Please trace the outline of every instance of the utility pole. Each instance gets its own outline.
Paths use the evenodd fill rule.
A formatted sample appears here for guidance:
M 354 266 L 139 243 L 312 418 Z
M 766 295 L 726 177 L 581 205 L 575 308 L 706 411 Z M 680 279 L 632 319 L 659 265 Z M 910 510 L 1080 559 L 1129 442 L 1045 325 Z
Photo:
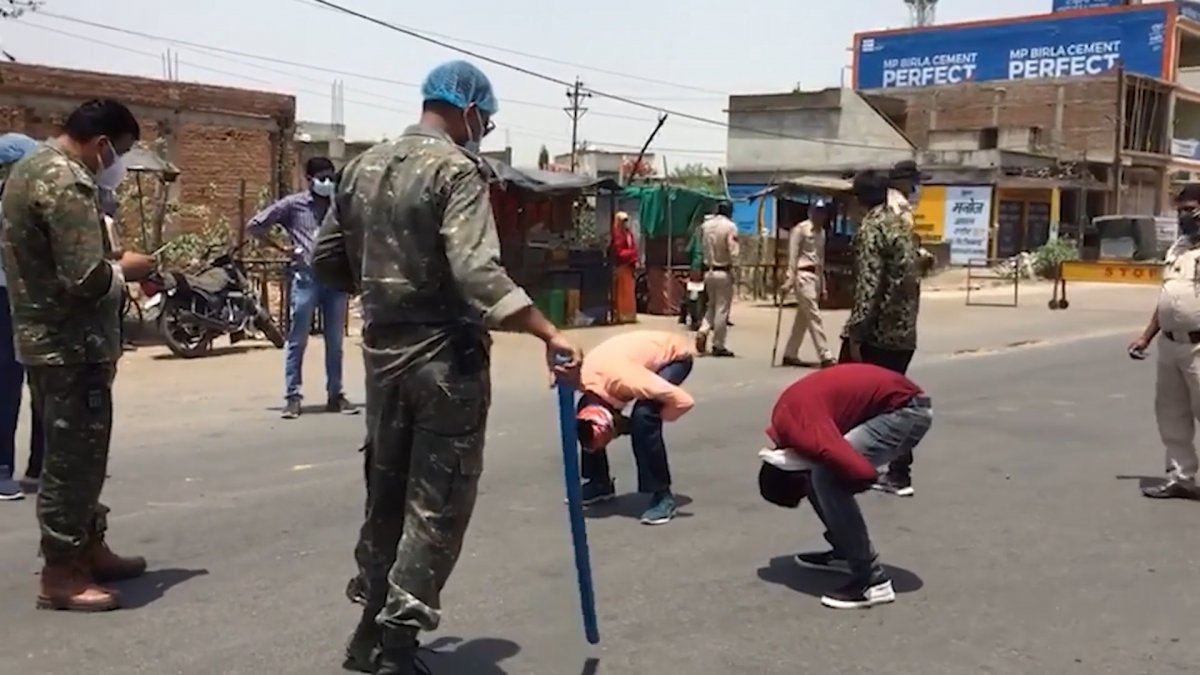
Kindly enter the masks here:
M 564 110 L 571 119 L 572 125 L 571 141 L 572 145 L 571 156 L 571 171 L 573 172 L 577 169 L 578 149 L 578 132 L 579 122 L 588 109 L 582 106 L 584 99 L 591 98 L 592 94 L 583 90 L 584 84 L 577 76 L 572 87 L 566 91 L 566 95 L 570 104 Z

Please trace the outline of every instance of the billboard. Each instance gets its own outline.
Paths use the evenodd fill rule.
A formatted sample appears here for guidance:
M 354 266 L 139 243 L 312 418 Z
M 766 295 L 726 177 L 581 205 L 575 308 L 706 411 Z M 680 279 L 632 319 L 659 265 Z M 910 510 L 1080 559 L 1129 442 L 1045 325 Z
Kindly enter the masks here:
M 1180 16 L 1191 20 L 1200 22 L 1200 2 L 1188 1 L 1181 0 L 1178 4 L 1179 12 Z
M 975 82 L 1022 80 L 1098 75 L 1122 66 L 1129 72 L 1163 78 L 1167 61 L 1164 43 L 1171 4 L 1157 4 L 1081 13 L 1041 16 L 1013 21 L 994 21 L 929 28 L 858 34 L 855 39 L 855 88 L 862 89 L 911 88 Z
M 1056 12 L 1088 8 L 1122 6 L 1126 4 L 1125 0 L 1053 0 L 1052 11 Z

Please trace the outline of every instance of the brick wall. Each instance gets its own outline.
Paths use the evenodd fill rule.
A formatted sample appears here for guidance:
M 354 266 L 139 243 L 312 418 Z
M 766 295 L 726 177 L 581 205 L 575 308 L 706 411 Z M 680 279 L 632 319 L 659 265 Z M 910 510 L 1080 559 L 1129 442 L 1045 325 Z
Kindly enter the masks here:
M 991 127 L 1042 127 L 1046 152 L 1077 156 L 1085 150 L 1096 157 L 1105 152 L 1111 157 L 1115 138 L 1118 89 L 1117 76 L 1109 75 L 1092 78 L 970 84 L 907 90 L 891 89 L 877 93 L 907 101 L 908 109 L 905 131 L 920 148 L 926 145 L 929 130 L 976 130 Z M 1060 121 L 1061 105 L 1061 134 L 1057 138 L 1054 132 Z
M 294 134 L 296 105 L 294 96 L 249 90 L 20 64 L 0 64 L 0 131 L 19 131 L 41 139 L 54 134 L 66 115 L 82 101 L 101 96 L 116 98 L 129 105 L 140 121 L 143 141 L 161 139 L 166 156 L 180 168 L 181 175 L 171 197 L 183 206 L 207 208 L 210 218 L 236 222 L 239 214 L 238 199 L 240 183 L 245 180 L 249 214 L 253 212 L 257 196 L 264 187 L 272 197 L 290 191 L 295 164 Z M 182 229 L 194 229 L 204 223 L 195 217 L 177 223 Z M 121 214 L 134 219 L 136 214 Z

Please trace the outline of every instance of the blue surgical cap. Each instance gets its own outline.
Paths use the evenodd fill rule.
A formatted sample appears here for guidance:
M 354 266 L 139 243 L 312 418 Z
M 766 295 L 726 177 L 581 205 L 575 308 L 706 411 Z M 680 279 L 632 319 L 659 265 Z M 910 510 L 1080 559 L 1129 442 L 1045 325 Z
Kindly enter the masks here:
M 0 165 L 7 165 L 17 162 L 36 148 L 39 143 L 30 137 L 19 133 L 7 133 L 0 136 Z
M 498 104 L 490 82 L 485 74 L 472 64 L 462 60 L 448 62 L 434 68 L 426 77 L 422 85 L 423 101 L 440 101 L 464 110 L 472 103 L 488 116 L 498 113 Z

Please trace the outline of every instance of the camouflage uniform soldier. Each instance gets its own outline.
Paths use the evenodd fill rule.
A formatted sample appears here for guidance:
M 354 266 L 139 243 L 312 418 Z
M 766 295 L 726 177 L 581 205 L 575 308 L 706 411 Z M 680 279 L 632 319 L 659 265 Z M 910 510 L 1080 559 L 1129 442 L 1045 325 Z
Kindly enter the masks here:
M 37 509 L 44 562 L 38 607 L 98 612 L 119 607 L 119 594 L 98 584 L 140 576 L 146 569 L 145 559 L 115 556 L 105 542 L 107 508 L 98 502 L 106 474 L 112 419 L 112 385 L 120 352 L 119 310 L 124 283 L 146 275 L 155 265 L 151 257 L 136 253 L 112 254 L 98 202 L 98 185 L 114 184 L 111 177 L 122 173 L 121 157 L 139 137 L 139 126 L 129 109 L 114 100 L 94 101 L 82 105 L 67 118 L 63 134 L 45 144 L 12 168 L 3 190 L 3 257 L 8 280 L 18 360 L 29 370 L 31 394 L 44 416 L 45 458 Z
M 900 216 L 911 235 L 916 252 L 915 258 L 918 274 L 918 280 L 932 268 L 934 262 L 933 255 L 922 246 L 919 234 L 916 232 L 913 208 L 920 200 L 921 184 L 929 180 L 930 176 L 920 171 L 916 163 L 910 160 L 896 162 L 889 173 L 889 187 L 887 197 L 888 208 L 894 213 Z M 912 451 L 907 451 L 891 463 L 887 472 L 876 485 L 877 489 L 903 496 L 912 496 L 914 493 L 911 482 Z M 897 372 L 906 373 L 908 361 L 904 361 L 904 367 Z M 892 359 L 890 363 L 897 364 L 898 360 Z
M 532 334 L 544 340 L 548 358 L 567 357 L 561 371 L 573 373 L 581 356 L 535 308 L 526 293 L 512 282 L 499 263 L 500 251 L 486 181 L 476 154 L 480 140 L 490 131 L 497 103 L 485 74 L 461 60 L 436 67 L 423 83 L 424 106 L 421 120 L 396 139 L 376 146 L 348 164 L 335 190 L 333 207 L 321 230 L 313 267 L 320 280 L 336 288 L 361 291 L 369 453 L 366 517 L 355 553 L 361 576 L 348 592 L 363 599 L 363 616 L 347 647 L 345 668 L 389 675 L 414 673 L 418 630 L 436 630 L 441 617 L 440 594 L 458 559 L 476 498 L 491 391 L 489 323 Z
M 843 347 L 839 360 L 871 363 L 901 374 L 906 373 L 916 348 L 920 292 L 917 237 L 908 222 L 889 205 L 887 181 L 883 175 L 868 170 L 855 177 L 853 190 L 864 215 L 854 238 L 855 264 L 855 299 L 852 311 L 843 329 Z M 887 477 L 881 478 L 878 487 L 906 497 L 913 494 L 908 472 L 911 461 L 903 457 L 892 464 Z

